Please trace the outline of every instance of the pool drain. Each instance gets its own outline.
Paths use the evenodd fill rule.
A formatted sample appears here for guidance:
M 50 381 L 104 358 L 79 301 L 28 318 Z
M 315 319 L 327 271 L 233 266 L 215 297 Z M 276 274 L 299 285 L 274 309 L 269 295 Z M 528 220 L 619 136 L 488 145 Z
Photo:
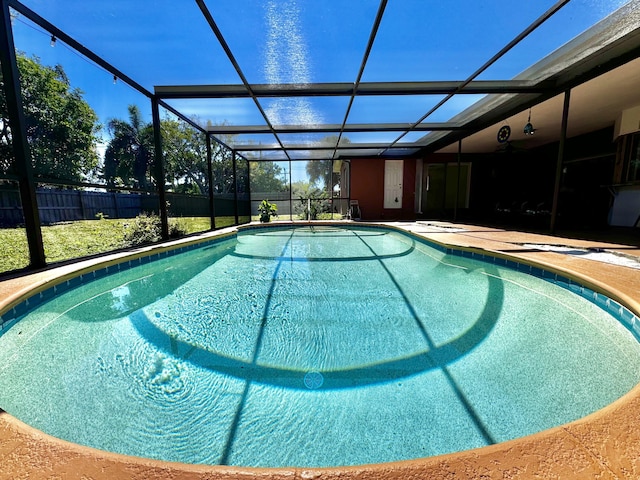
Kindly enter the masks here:
M 316 389 L 320 388 L 323 384 L 324 378 L 322 374 L 318 372 L 308 372 L 304 377 L 304 382 L 305 386 L 309 389 Z

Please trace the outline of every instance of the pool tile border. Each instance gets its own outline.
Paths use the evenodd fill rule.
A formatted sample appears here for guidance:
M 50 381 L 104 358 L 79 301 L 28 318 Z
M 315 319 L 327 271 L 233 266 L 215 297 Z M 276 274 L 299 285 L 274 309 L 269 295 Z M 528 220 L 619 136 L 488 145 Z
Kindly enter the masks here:
M 8 308 L 0 317 L 0 335 L 6 329 L 10 328 L 15 323 L 27 312 L 52 299 L 57 295 L 71 290 L 86 282 L 96 280 L 117 272 L 127 271 L 132 268 L 177 255 L 223 242 L 236 236 L 234 234 L 224 234 L 219 236 L 211 237 L 207 239 L 167 248 L 159 252 L 152 251 L 134 254 L 133 258 L 125 257 L 103 265 L 98 265 L 93 269 L 74 275 L 69 278 L 60 277 L 59 282 L 54 281 L 48 282 L 50 286 L 29 296 L 12 307 Z
M 222 480 L 239 477 L 250 479 L 333 478 L 400 480 L 408 477 L 433 478 L 455 477 L 464 478 L 518 476 L 524 478 L 593 478 L 598 477 L 637 478 L 640 438 L 640 384 L 624 397 L 585 418 L 525 437 L 474 450 L 393 463 L 321 469 L 308 468 L 264 469 L 202 465 L 178 464 L 121 455 L 93 449 L 53 438 L 23 423 L 0 410 L 0 436 L 7 440 L 0 447 L 7 457 L 6 478 L 92 477 L 98 479 L 161 478 Z M 636 316 L 640 311 L 635 285 L 637 278 L 621 271 L 623 279 L 629 277 L 630 283 L 615 281 L 610 286 L 607 274 L 590 278 L 591 267 L 585 268 L 578 262 L 577 267 L 545 257 L 505 254 L 518 268 L 530 273 L 541 265 L 558 273 L 541 277 L 547 280 L 555 275 L 555 281 L 562 281 L 578 294 L 590 295 L 595 302 L 597 290 L 619 298 L 622 304 L 609 298 L 608 308 L 623 307 L 620 313 L 623 321 L 640 329 Z M 51 276 L 36 277 L 29 293 L 23 283 L 18 282 L 0 310 L 5 312 L 25 298 L 51 285 Z M 438 250 L 449 254 L 480 258 L 491 251 L 490 257 L 503 255 L 502 250 L 457 244 L 457 237 L 452 246 L 441 241 Z M 110 256 L 98 265 L 76 268 L 73 272 L 62 270 L 57 280 L 65 281 L 105 265 L 124 261 Z M 131 252 L 126 260 L 138 264 L 151 255 L 147 252 Z M 429 244 L 439 242 L 403 228 L 396 228 Z M 631 309 L 622 306 L 631 304 Z
M 617 301 L 573 279 L 558 273 L 528 264 L 505 259 L 501 257 L 475 252 L 471 255 L 465 254 L 465 250 L 447 248 L 446 253 L 451 255 L 483 261 L 531 275 L 564 288 L 582 297 L 611 314 L 617 320 L 640 342 L 640 318 L 631 310 Z
M 398 230 L 425 244 L 446 254 L 485 262 L 531 275 L 569 290 L 584 298 L 609 313 L 633 335 L 636 341 L 640 342 L 640 317 L 631 310 L 617 301 L 600 292 L 594 290 L 585 284 L 574 279 L 556 272 L 524 262 L 513 260 L 496 252 L 488 253 L 468 247 L 454 247 L 442 245 L 435 241 L 424 237 L 416 233 L 392 226 L 374 226 L 374 228 Z
M 487 253 L 467 247 L 453 247 L 444 245 L 415 233 L 395 226 L 363 224 L 348 224 L 350 229 L 368 230 L 373 229 L 398 231 L 445 254 L 481 261 L 529 274 L 552 283 L 576 293 L 609 313 L 615 318 L 640 342 L 640 317 L 624 305 L 600 292 L 595 291 L 582 283 L 563 275 L 528 263 L 520 262 L 501 256 L 496 253 Z M 87 280 L 92 281 L 116 272 L 125 271 L 138 266 L 216 244 L 235 237 L 242 232 L 269 229 L 287 229 L 306 226 L 304 224 L 241 225 L 235 232 L 221 234 L 201 240 L 192 241 L 188 243 L 169 246 L 158 252 L 153 251 L 134 254 L 133 258 L 127 257 L 68 278 L 26 298 L 5 312 L 0 317 L 0 333 L 9 328 L 30 310 L 51 299 L 56 295 L 63 293 L 79 286 Z M 313 224 L 327 226 L 337 225 L 334 223 Z

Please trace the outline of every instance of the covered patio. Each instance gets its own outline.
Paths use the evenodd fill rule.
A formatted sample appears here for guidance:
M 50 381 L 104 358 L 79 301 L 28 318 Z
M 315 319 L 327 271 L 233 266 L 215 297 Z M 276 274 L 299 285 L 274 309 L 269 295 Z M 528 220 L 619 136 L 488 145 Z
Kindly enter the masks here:
M 636 316 L 640 313 L 640 277 L 637 268 L 590 259 L 586 253 L 600 252 L 637 261 L 640 256 L 640 7 L 639 1 L 559 0 L 505 6 L 504 2 L 435 2 L 387 0 L 304 2 L 297 1 L 197 0 L 179 5 L 169 1 L 111 2 L 0 0 L 0 63 L 2 69 L 0 159 L 0 231 L 18 233 L 20 249 L 6 243 L 4 255 L 21 257 L 17 265 L 0 270 L 0 312 L 3 316 L 30 295 L 41 293 L 57 282 L 113 265 L 126 258 L 140 258 L 235 233 L 258 219 L 258 205 L 265 199 L 277 204 L 281 223 L 354 221 L 351 206 L 358 201 L 360 225 L 381 223 L 458 251 L 549 270 L 606 295 Z M 46 435 L 0 410 L 0 478 L 363 478 L 637 478 L 640 470 L 640 386 L 605 408 L 572 423 L 480 449 L 408 461 L 350 467 L 267 469 L 177 464 L 124 456 L 66 442 Z M 96 252 L 55 254 L 61 240 L 48 229 L 111 222 L 113 233 L 148 215 L 159 220 L 158 238 L 144 244 L 102 243 Z M 37 95 L 58 89 L 55 102 Z M 573 254 L 550 250 L 548 246 L 569 249 Z M 88 243 L 106 236 L 93 232 Z
M 176 12 L 167 4 L 68 9 L 55 3 L 4 0 L 2 63 L 11 148 L 1 179 L 15 198 L 5 210 L 20 208 L 32 268 L 49 264 L 40 226 L 52 222 L 87 218 L 107 212 L 92 204 L 87 213 L 46 215 L 58 203 L 45 199 L 43 189 L 122 193 L 142 198 L 142 203 L 128 211 L 153 211 L 161 218 L 162 238 L 168 238 L 170 217 L 210 217 L 210 228 L 249 222 L 261 200 L 277 201 L 284 219 L 348 216 L 351 199 L 359 201 L 365 220 L 429 218 L 522 225 L 554 232 L 558 226 L 638 226 L 635 135 L 637 124 L 640 39 L 637 2 L 606 2 L 594 8 L 569 0 L 509 8 L 459 4 L 459 15 L 430 5 L 371 1 L 353 8 L 331 2 L 320 9 L 295 4 L 233 5 L 196 1 Z M 142 119 L 151 119 L 145 164 L 128 174 L 120 173 L 124 160 L 106 153 L 116 148 L 105 129 L 96 132 L 97 163 L 79 172 L 40 167 L 33 144 L 29 98 L 22 96 L 17 59 L 26 54 L 64 68 L 70 85 L 81 89 L 99 119 L 113 134 L 125 106 L 136 105 Z M 185 165 L 186 151 L 173 153 L 175 142 L 163 125 L 170 120 L 199 140 Z M 385 170 L 394 163 L 400 170 L 397 182 Z M 124 214 L 118 204 L 107 214 L 113 218 Z

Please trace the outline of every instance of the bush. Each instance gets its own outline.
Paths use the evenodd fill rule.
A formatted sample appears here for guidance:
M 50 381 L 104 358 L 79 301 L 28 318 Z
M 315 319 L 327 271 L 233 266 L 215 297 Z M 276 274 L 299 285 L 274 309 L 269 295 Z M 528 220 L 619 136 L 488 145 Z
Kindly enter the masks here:
M 159 217 L 154 214 L 141 213 L 133 219 L 131 223 L 125 225 L 124 237 L 124 241 L 127 246 L 133 246 L 157 242 L 161 240 L 161 222 Z
M 316 198 L 312 197 L 310 203 L 310 216 L 309 213 L 309 203 L 307 198 L 300 197 L 297 204 L 294 206 L 294 210 L 298 215 L 299 219 L 304 220 L 310 219 L 315 220 L 331 218 L 330 200 L 324 196 L 324 192 L 320 192 Z
M 125 225 L 124 237 L 124 241 L 127 246 L 134 246 L 158 242 L 162 239 L 161 234 L 161 218 L 155 214 L 141 213 L 130 223 Z M 187 234 L 187 228 L 185 223 L 180 220 L 172 220 L 169 221 L 169 238 L 178 238 Z
M 260 221 L 264 223 L 271 221 L 271 217 L 277 217 L 277 204 L 271 203 L 266 199 L 260 203 L 258 207 L 258 211 L 260 214 Z
M 169 219 L 169 238 L 178 238 L 183 236 L 188 233 L 188 227 L 186 222 L 181 219 Z

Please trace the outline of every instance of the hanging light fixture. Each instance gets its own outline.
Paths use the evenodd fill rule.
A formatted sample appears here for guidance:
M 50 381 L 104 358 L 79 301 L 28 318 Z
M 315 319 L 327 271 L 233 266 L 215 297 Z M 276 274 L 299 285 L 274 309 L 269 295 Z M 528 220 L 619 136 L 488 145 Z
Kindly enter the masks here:
M 535 133 L 535 129 L 531 123 L 531 109 L 530 107 L 529 114 L 527 123 L 524 127 L 524 134 L 527 135 L 532 135 Z
M 55 47 L 57 41 L 57 37 L 56 39 L 55 35 L 51 35 L 50 40 L 50 45 L 51 47 Z

